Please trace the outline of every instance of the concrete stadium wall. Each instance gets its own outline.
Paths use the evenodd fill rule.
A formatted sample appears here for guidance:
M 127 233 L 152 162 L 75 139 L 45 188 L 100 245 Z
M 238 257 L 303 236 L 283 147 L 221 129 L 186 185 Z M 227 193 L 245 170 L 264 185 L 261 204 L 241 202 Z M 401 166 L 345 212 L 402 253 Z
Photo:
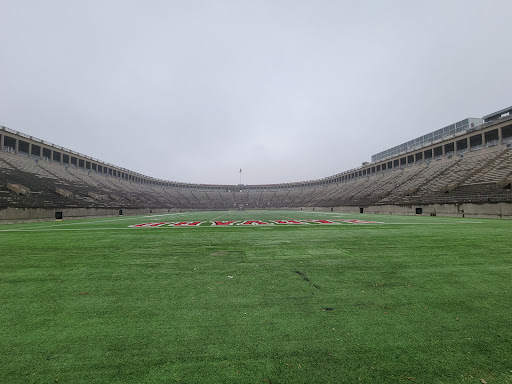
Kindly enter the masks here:
M 431 216 L 429 215 L 456 217 L 487 218 L 505 218 L 512 219 L 512 204 L 508 203 L 486 203 L 482 204 L 466 203 L 458 204 L 440 204 L 418 205 L 393 205 L 373 206 L 365 208 L 364 212 L 368 213 L 416 215 L 416 208 L 422 208 L 422 215 Z
M 45 209 L 35 208 L 8 208 L 4 209 L 0 209 L 0 224 L 6 224 L 32 222 L 55 221 L 55 212 L 63 212 L 63 220 L 68 220 L 89 218 L 112 217 L 119 217 L 119 209 L 80 208 Z M 171 212 L 179 212 L 179 209 L 123 209 L 123 216 L 139 215 L 160 214 Z
M 376 214 L 405 215 L 416 215 L 416 208 L 422 208 L 422 216 L 429 216 L 434 215 L 438 216 L 459 217 L 506 219 L 512 219 L 512 203 L 497 202 L 499 203 L 485 203 L 479 204 L 471 203 L 449 204 L 435 204 L 401 205 L 386 205 L 364 206 L 363 213 Z M 343 206 L 341 207 L 333 207 L 332 212 L 355 213 L 360 213 L 360 207 L 354 206 Z M 300 210 L 307 211 L 330 212 L 332 208 L 320 207 L 304 207 Z
M 500 202 L 478 204 L 472 203 L 450 204 L 404 205 L 379 205 L 363 207 L 364 213 L 375 214 L 406 215 L 416 215 L 416 208 L 422 208 L 422 216 L 428 216 L 432 215 L 454 217 L 505 219 L 512 219 L 512 204 Z M 63 220 L 81 219 L 86 218 L 119 217 L 119 209 L 77 208 L 61 209 L 7 208 L 0 210 L 0 224 L 51 221 L 55 221 L 55 211 L 63 212 Z M 159 214 L 187 211 L 192 212 L 196 210 L 164 209 L 123 209 L 123 216 Z M 278 210 L 301 210 L 305 212 L 331 212 L 331 207 L 306 207 L 298 208 L 282 208 Z M 353 213 L 360 213 L 360 207 L 355 206 L 332 207 L 332 212 Z

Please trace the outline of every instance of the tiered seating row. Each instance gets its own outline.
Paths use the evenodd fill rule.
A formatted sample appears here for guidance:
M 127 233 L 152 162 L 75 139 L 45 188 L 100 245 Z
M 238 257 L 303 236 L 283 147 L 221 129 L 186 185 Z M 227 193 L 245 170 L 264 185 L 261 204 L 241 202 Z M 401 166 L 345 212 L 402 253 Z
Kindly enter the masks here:
M 445 158 L 427 163 L 379 173 L 324 187 L 282 190 L 203 191 L 151 186 L 83 170 L 0 151 L 0 207 L 12 206 L 19 207 L 97 207 L 213 209 L 235 209 L 240 206 L 248 208 L 285 208 L 322 206 L 329 207 L 348 205 L 401 204 L 441 201 L 512 200 L 510 190 L 496 184 L 512 176 L 512 149 L 502 145 L 467 153 L 462 157 Z M 6 188 L 8 183 L 25 185 L 33 192 L 29 196 L 18 196 Z M 72 191 L 73 198 L 66 198 L 56 193 L 57 188 Z

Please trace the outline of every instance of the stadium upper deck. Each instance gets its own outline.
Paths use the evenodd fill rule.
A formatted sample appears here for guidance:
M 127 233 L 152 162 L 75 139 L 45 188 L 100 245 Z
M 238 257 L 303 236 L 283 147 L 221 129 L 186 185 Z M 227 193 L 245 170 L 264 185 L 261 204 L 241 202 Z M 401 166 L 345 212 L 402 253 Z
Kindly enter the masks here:
M 484 122 L 483 118 L 468 118 L 414 139 L 384 151 L 372 156 L 372 162 L 384 160 L 406 152 L 420 148 L 442 140 L 451 136 L 453 137 L 464 133 L 471 129 L 479 126 Z

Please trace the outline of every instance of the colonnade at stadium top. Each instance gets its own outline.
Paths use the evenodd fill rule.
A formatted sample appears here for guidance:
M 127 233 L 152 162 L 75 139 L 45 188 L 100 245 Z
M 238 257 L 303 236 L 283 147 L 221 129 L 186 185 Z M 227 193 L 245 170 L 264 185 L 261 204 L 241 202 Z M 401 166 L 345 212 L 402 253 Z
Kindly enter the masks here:
M 479 126 L 415 149 L 383 160 L 371 163 L 363 163 L 363 166 L 321 179 L 291 183 L 252 185 L 225 185 L 197 184 L 163 180 L 140 174 L 102 161 L 10 129 L 6 127 L 0 126 L 0 151 L 6 151 L 22 156 L 33 157 L 35 162 L 44 161 L 59 164 L 68 168 L 98 173 L 108 177 L 118 178 L 128 182 L 176 189 L 237 191 L 242 190 L 286 190 L 323 187 L 332 184 L 347 182 L 362 177 L 370 177 L 387 172 L 399 170 L 411 166 L 428 165 L 430 162 L 453 156 L 462 156 L 469 151 L 481 150 L 487 147 L 498 145 L 512 145 L 512 116 L 507 116 L 486 122 Z

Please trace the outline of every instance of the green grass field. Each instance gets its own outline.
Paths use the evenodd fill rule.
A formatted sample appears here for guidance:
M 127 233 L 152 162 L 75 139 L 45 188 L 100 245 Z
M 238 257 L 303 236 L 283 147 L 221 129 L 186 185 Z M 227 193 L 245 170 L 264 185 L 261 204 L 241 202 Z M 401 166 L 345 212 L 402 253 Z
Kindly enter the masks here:
M 512 383 L 512 221 L 459 218 L 388 216 L 288 211 L 249 211 L 241 212 L 200 212 L 0 226 L 0 383 L 437 383 Z M 227 220 L 276 220 L 281 219 L 356 219 L 376 221 L 382 224 L 325 224 L 249 226 L 133 228 L 129 225 L 152 222 Z

